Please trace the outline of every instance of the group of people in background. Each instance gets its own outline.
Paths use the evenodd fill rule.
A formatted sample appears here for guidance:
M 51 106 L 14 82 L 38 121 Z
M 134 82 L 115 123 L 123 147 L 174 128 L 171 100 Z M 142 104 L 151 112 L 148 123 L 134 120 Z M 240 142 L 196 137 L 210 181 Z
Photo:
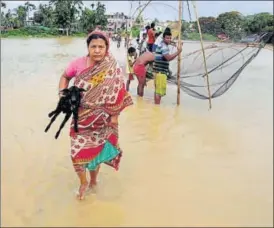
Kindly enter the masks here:
M 142 97 L 144 94 L 144 88 L 146 85 L 146 80 L 147 70 L 150 66 L 152 68 L 153 76 L 155 84 L 154 103 L 159 105 L 161 102 L 161 98 L 166 95 L 167 79 L 170 73 L 169 66 L 169 62 L 176 58 L 181 53 L 182 49 L 181 47 L 177 47 L 177 51 L 171 54 L 169 45 L 174 44 L 172 41 L 172 36 L 171 29 L 167 27 L 163 33 L 160 31 L 156 31 L 155 27 L 155 23 L 151 23 L 151 25 L 145 27 L 145 31 L 141 32 L 139 40 L 137 38 L 138 48 L 133 47 L 129 47 L 127 56 L 127 71 L 128 77 L 126 89 L 129 91 L 130 83 L 134 79 L 134 75 L 136 76 L 138 81 L 137 94 Z M 139 50 L 139 57 L 137 54 L 137 49 Z

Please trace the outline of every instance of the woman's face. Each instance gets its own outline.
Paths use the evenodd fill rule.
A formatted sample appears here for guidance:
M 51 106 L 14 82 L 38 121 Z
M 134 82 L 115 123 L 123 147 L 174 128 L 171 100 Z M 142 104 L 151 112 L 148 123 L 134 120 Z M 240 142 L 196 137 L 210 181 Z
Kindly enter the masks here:
M 88 47 L 89 55 L 91 59 L 92 60 L 96 62 L 100 61 L 104 58 L 106 54 L 107 48 L 105 40 L 98 38 L 99 39 L 94 39 L 90 42 Z

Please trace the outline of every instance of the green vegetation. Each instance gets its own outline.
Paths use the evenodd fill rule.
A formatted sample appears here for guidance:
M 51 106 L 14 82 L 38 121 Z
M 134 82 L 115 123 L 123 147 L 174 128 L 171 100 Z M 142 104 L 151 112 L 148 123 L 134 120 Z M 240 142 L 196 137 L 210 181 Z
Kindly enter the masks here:
M 1 37 L 4 38 L 17 38 L 21 37 L 32 38 L 48 38 L 61 36 L 57 28 L 49 28 L 41 26 L 28 26 L 30 27 L 25 27 L 17 29 L 7 31 L 1 34 Z M 76 32 L 71 35 L 74 37 L 85 37 L 86 35 L 86 33 Z
M 96 4 L 92 3 L 91 8 L 83 7 L 83 2 L 79 0 L 68 0 L 64 1 L 60 0 L 50 0 L 48 4 L 39 4 L 37 10 L 34 4 L 27 2 L 23 5 L 18 6 L 16 9 L 11 10 L 9 9 L 7 13 L 1 12 L 1 25 L 7 30 L 0 36 L 4 37 L 25 36 L 46 37 L 62 35 L 68 35 L 77 36 L 85 34 L 94 29 L 99 25 L 105 30 L 107 23 L 107 17 L 105 14 L 106 10 L 105 5 L 98 1 Z M 35 10 L 33 19 L 35 26 L 28 26 L 29 16 L 29 11 Z M 5 8 L 6 4 L 1 1 L 1 8 Z
M 200 34 L 197 32 L 189 32 L 191 33 L 183 34 L 183 39 L 192 40 L 200 40 Z M 217 39 L 217 37 L 213 35 L 206 33 L 204 33 L 202 34 L 203 40 L 210 41 L 216 41 Z
M 243 16 L 240 12 L 234 11 L 230 11 L 232 12 L 227 12 L 220 14 L 217 18 L 213 17 L 200 17 L 199 20 L 201 28 L 202 33 L 204 38 L 211 40 L 212 37 L 208 36 L 209 35 L 215 36 L 215 37 L 219 34 L 224 34 L 232 40 L 236 41 L 247 35 L 256 33 L 267 32 L 273 32 L 274 23 L 273 16 L 269 13 L 260 13 L 253 15 Z M 183 37 L 185 33 L 190 33 L 190 39 L 195 39 L 196 35 L 191 33 L 198 31 L 197 21 L 189 22 L 183 21 L 182 25 L 182 29 Z
M 132 37 L 134 37 L 134 38 L 138 36 L 139 36 L 140 32 L 140 30 L 137 26 L 133 26 L 131 30 Z

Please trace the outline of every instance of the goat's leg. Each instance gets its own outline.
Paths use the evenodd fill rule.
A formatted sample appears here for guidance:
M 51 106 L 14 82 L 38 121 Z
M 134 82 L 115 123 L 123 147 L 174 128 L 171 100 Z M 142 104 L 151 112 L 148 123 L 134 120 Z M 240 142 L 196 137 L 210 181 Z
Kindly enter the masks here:
M 57 139 L 61 131 L 65 124 L 69 119 L 72 114 L 71 112 L 70 112 L 66 114 L 64 119 L 61 124 L 58 131 L 57 132 L 55 136 L 55 139 Z
M 74 124 L 74 128 L 75 132 L 78 132 L 78 110 L 75 111 L 74 109 L 73 114 Z
M 61 110 L 58 110 L 51 119 L 51 120 L 47 127 L 46 126 L 45 132 L 47 132 L 51 126 L 52 124 L 60 113 L 61 113 Z
M 48 117 L 51 118 L 57 111 L 58 113 L 58 108 L 48 114 Z

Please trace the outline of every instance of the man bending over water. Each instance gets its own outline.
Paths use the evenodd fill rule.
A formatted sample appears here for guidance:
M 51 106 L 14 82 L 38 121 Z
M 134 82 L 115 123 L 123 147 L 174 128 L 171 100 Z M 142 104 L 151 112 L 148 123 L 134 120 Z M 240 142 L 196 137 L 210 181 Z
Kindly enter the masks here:
M 146 82 L 146 65 L 154 61 L 154 54 L 150 52 L 145 52 L 137 58 L 133 67 L 134 74 L 135 74 L 138 80 L 138 83 L 137 94 L 142 97 L 144 94 L 144 89 Z

